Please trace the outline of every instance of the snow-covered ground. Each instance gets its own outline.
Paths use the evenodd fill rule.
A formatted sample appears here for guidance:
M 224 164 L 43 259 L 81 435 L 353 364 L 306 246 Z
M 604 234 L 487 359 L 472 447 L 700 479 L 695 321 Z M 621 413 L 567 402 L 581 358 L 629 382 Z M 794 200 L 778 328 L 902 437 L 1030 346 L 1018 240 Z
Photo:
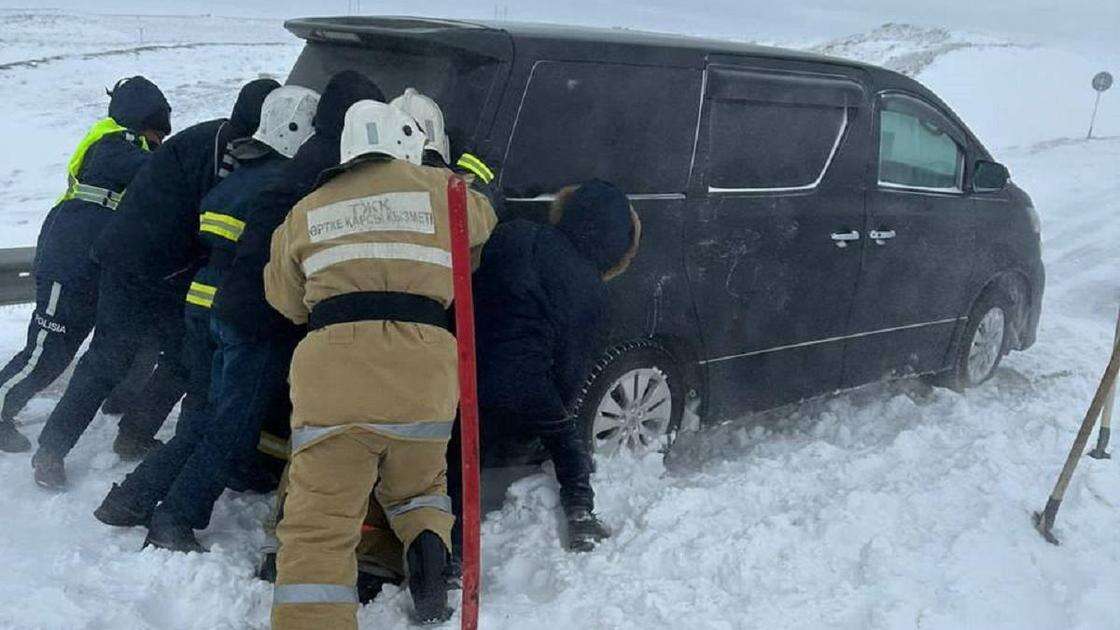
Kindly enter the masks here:
M 566 555 L 557 545 L 556 487 L 543 473 L 513 483 L 502 505 L 484 523 L 483 628 L 911 629 L 1107 629 L 1120 627 L 1120 462 L 1083 460 L 1058 519 L 1062 548 L 1046 545 L 1030 526 L 1029 513 L 1043 505 L 1106 360 L 1120 292 L 1120 101 L 1102 106 L 1101 140 L 1082 141 L 1092 99 L 1084 84 L 1106 56 L 1014 44 L 1000 37 L 894 26 L 813 46 L 909 71 L 944 97 L 1007 164 L 1041 212 L 1048 285 L 1039 342 L 1030 351 L 1010 356 L 992 383 L 962 395 L 912 382 L 881 385 L 717 427 L 687 444 L 668 466 L 657 459 L 602 461 L 595 479 L 599 510 L 616 535 L 592 555 Z M 96 523 L 91 513 L 110 486 L 129 470 L 109 449 L 116 426 L 105 417 L 98 418 L 67 461 L 73 488 L 65 495 L 44 494 L 32 484 L 28 456 L 0 456 L 0 629 L 266 628 L 272 590 L 251 576 L 267 498 L 226 494 L 204 539 L 212 553 L 187 556 L 140 549 L 142 530 L 116 531 Z M 228 110 L 235 86 L 261 72 L 283 74 L 298 50 L 275 22 L 196 18 L 145 18 L 144 44 L 222 43 L 193 49 L 167 48 L 89 58 L 82 55 L 139 46 L 139 34 L 118 18 L 22 12 L 0 13 L 0 95 L 5 106 L 0 128 L 11 148 L 0 155 L 0 245 L 31 244 L 46 206 L 58 191 L 67 150 L 104 104 L 97 90 L 122 74 L 143 71 L 168 89 L 178 128 Z M 409 597 L 391 587 L 360 614 L 363 628 L 404 628 Z M 0 361 L 21 345 L 29 307 L 0 308 Z M 28 435 L 35 436 L 59 392 L 56 385 L 22 415 Z M 57 60 L 4 68 L 7 62 L 57 56 Z M 81 41 L 59 37 L 67 28 L 83 34 Z
M 262 74 L 285 77 L 300 49 L 298 41 L 284 30 L 279 20 L 251 20 L 205 17 L 154 17 L 85 15 L 27 10 L 0 10 L 0 91 L 4 114 L 0 119 L 0 136 L 6 144 L 0 158 L 0 247 L 33 245 L 46 212 L 65 188 L 65 166 L 74 147 L 92 122 L 105 115 L 107 99 L 103 92 L 121 78 L 141 73 L 160 85 L 172 106 L 172 125 L 177 131 L 203 120 L 230 115 L 239 85 Z

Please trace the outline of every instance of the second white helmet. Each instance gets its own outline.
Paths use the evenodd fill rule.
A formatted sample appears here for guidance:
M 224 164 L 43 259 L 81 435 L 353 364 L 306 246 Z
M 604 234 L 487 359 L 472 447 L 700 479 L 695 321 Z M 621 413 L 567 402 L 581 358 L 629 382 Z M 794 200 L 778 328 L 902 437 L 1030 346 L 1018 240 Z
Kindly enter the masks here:
M 399 96 L 391 101 L 391 105 L 399 108 L 417 121 L 421 126 L 427 138 L 426 150 L 437 151 L 445 163 L 450 164 L 450 151 L 449 140 L 446 134 L 445 121 L 441 108 L 434 100 L 413 88 L 409 87 Z
M 259 126 L 253 138 L 267 145 L 286 157 L 291 158 L 308 138 L 314 133 L 313 120 L 318 106 L 320 95 L 313 90 L 301 86 L 287 85 L 276 89 L 269 93 L 263 102 Z
M 346 113 L 340 147 L 341 163 L 345 164 L 358 157 L 375 154 L 386 155 L 421 165 L 426 136 L 413 118 L 398 108 L 378 101 L 364 100 L 353 104 Z

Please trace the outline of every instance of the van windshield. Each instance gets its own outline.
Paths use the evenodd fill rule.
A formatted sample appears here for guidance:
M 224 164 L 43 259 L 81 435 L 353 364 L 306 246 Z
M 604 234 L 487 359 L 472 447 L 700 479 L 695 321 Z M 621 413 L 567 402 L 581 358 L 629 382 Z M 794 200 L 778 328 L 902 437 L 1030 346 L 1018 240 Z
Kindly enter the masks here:
M 420 53 L 393 49 L 314 42 L 308 42 L 290 74 L 288 83 L 310 88 L 322 92 L 331 76 L 343 70 L 352 70 L 362 73 L 376 83 L 389 101 L 401 94 L 408 87 L 412 87 L 435 100 L 443 110 L 453 155 L 457 155 L 468 149 L 467 145 L 474 139 L 480 121 L 481 111 L 497 75 L 498 61 L 448 50 L 433 50 Z

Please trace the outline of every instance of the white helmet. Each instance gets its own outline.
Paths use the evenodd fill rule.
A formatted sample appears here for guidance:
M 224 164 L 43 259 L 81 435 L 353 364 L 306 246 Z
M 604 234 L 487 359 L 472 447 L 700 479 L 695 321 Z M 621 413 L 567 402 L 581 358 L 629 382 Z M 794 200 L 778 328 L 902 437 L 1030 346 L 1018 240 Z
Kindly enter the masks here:
M 301 86 L 287 85 L 278 88 L 269 93 L 264 99 L 258 128 L 253 138 L 267 145 L 286 157 L 291 158 L 314 131 L 312 122 L 318 106 L 320 96 L 317 92 Z
M 438 104 L 431 98 L 419 92 L 415 88 L 409 87 L 399 96 L 393 100 L 390 104 L 400 109 L 412 117 L 422 128 L 428 140 L 425 149 L 436 151 L 443 159 L 445 163 L 450 164 L 450 151 L 449 140 L 446 134 L 444 116 Z
M 378 101 L 364 100 L 352 105 L 346 113 L 340 148 L 341 163 L 345 164 L 358 157 L 373 154 L 380 154 L 408 161 L 420 166 L 426 137 L 412 117 L 395 107 Z

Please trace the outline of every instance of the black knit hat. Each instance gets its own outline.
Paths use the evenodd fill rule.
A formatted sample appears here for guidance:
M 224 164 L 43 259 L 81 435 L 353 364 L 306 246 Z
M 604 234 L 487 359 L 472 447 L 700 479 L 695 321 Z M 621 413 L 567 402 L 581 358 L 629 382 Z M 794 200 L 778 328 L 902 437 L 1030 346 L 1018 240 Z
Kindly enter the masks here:
M 592 180 L 581 185 L 564 200 L 562 207 L 562 215 L 556 226 L 567 235 L 580 253 L 592 261 L 600 272 L 605 272 L 619 263 L 631 246 L 634 230 L 629 202 L 625 194 L 612 184 L 599 180 Z
M 362 100 L 374 100 L 380 102 L 386 102 L 384 95 L 378 86 L 367 77 L 355 71 L 347 70 L 333 75 L 322 93 L 313 123 L 317 133 L 329 137 L 341 137 L 346 111 L 355 103 Z
M 264 100 L 271 92 L 281 86 L 275 79 L 263 78 L 251 81 L 245 84 L 240 91 L 229 120 L 234 132 L 234 137 L 247 137 L 255 133 L 259 125 L 261 112 Z
M 109 116 L 119 124 L 135 132 L 153 130 L 168 135 L 172 129 L 170 120 L 171 108 L 160 89 L 149 80 L 142 76 L 135 76 L 119 80 L 112 90 L 106 90 L 110 97 Z

